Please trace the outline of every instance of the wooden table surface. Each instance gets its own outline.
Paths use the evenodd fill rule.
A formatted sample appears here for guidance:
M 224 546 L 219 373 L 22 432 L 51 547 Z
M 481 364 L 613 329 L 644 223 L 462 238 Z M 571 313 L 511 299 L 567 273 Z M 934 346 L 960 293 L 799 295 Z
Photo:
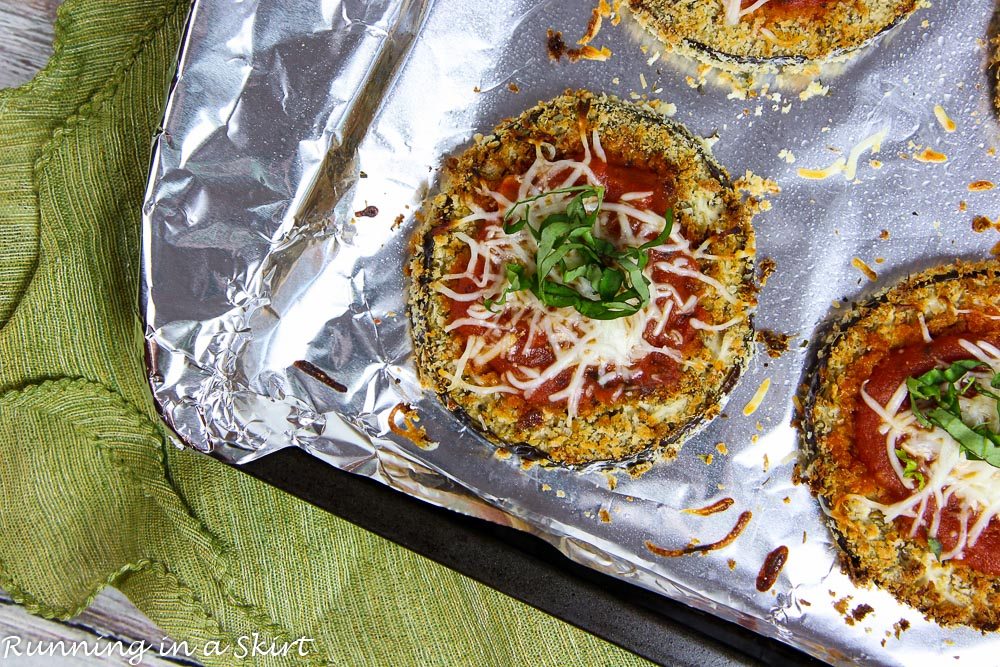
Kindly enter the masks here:
M 59 0 L 0 0 L 0 88 L 18 85 L 27 81 L 44 65 L 52 51 L 53 24 Z
M 87 657 L 83 656 L 54 658 L 45 656 L 27 657 L 4 656 L 4 638 L 18 637 L 24 642 L 46 640 L 50 641 L 83 642 L 96 649 L 103 642 L 121 641 L 127 646 L 142 640 L 152 649 L 140 664 L 150 666 L 181 665 L 197 665 L 193 660 L 158 657 L 155 650 L 165 641 L 164 633 L 117 591 L 109 588 L 100 595 L 89 609 L 79 616 L 66 622 L 52 621 L 33 616 L 15 604 L 7 594 L 0 589 L 0 663 L 17 667 L 46 667 L 52 665 L 79 667 L 97 665 L 129 665 L 127 658 Z M 46 63 L 52 51 L 53 25 L 59 0 L 0 0 L 0 88 L 16 86 L 26 82 Z

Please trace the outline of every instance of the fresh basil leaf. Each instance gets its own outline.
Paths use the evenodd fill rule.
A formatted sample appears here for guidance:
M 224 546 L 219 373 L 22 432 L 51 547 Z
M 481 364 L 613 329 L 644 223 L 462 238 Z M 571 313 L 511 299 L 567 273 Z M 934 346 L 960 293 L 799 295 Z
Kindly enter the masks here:
M 638 249 L 642 251 L 654 248 L 663 244 L 669 237 L 672 231 L 674 220 L 673 209 L 668 209 L 664 216 L 665 220 L 664 228 L 656 238 L 648 242 L 641 245 Z
M 641 305 L 633 305 L 621 302 L 612 302 L 604 303 L 587 299 L 583 299 L 576 306 L 577 310 L 582 314 L 592 319 L 605 320 L 616 319 L 634 314 L 641 308 Z
M 649 282 L 644 275 L 640 264 L 630 259 L 624 258 L 618 261 L 622 267 L 627 273 L 631 285 L 638 295 L 639 299 L 644 303 L 648 302 L 650 298 L 649 289 L 648 291 Z
M 589 279 L 588 276 L 594 268 L 593 264 L 586 263 L 567 270 L 563 272 L 563 279 L 564 283 L 569 283 L 579 278 L 585 278 L 592 283 L 595 281 Z
M 600 186 L 594 186 L 582 192 L 571 200 L 567 206 L 566 214 L 569 218 L 582 224 L 593 225 L 597 218 L 597 213 L 603 203 L 604 188 Z M 586 200 L 597 198 L 595 209 L 592 213 L 588 213 L 586 209 Z
M 917 379 L 920 383 L 929 386 L 935 386 L 945 383 L 953 383 L 960 379 L 970 371 L 985 365 L 977 360 L 961 360 L 953 363 L 946 368 L 942 369 L 933 369 L 921 375 Z
M 518 232 L 528 224 L 528 218 L 525 216 L 514 222 L 505 222 L 503 226 L 504 233 L 511 234 Z
M 940 561 L 940 557 L 942 552 L 942 546 L 939 540 L 932 537 L 928 537 L 927 541 L 930 550 L 935 557 Z
M 506 277 L 508 281 L 515 290 L 519 290 L 522 289 L 521 282 L 524 276 L 525 268 L 523 265 L 512 263 L 505 263 L 505 269 Z
M 519 207 L 523 205 L 527 208 L 528 204 L 553 194 L 562 194 L 566 193 L 587 191 L 588 190 L 593 191 L 598 189 L 603 190 L 600 186 L 581 185 L 583 186 L 573 186 L 545 192 L 539 194 L 516 202 L 504 215 L 504 220 L 514 217 L 515 213 Z M 601 196 L 603 199 L 603 193 L 602 191 Z
M 484 300 L 488 308 L 505 303 L 508 293 L 525 289 L 531 290 L 544 305 L 556 307 L 573 307 L 586 316 L 599 319 L 613 319 L 634 314 L 647 304 L 650 298 L 650 282 L 643 273 L 650 260 L 648 250 L 665 242 L 671 233 L 674 221 L 673 210 L 668 210 L 664 216 L 664 228 L 657 237 L 637 247 L 617 248 L 613 243 L 596 235 L 596 227 L 606 191 L 604 187 L 587 185 L 559 189 L 539 194 L 517 202 L 504 214 L 504 231 L 513 234 L 527 227 L 538 243 L 535 260 L 536 270 L 530 277 L 523 265 L 514 265 L 507 268 L 508 287 L 498 300 Z M 567 204 L 565 211 L 547 215 L 535 228 L 530 223 L 530 204 L 549 195 L 575 193 Z M 586 281 L 599 299 L 591 299 L 566 283 Z M 523 215 L 517 217 L 523 205 Z
M 1000 395 L 986 389 L 980 385 L 976 384 L 976 391 L 981 394 L 989 397 L 994 399 L 996 403 L 996 408 L 998 416 L 998 419 L 1000 419 Z M 996 379 L 996 377 L 1000 377 L 1000 375 L 994 377 L 994 382 Z M 992 381 L 991 384 L 992 387 Z
M 624 276 L 620 270 L 609 268 L 604 270 L 602 275 L 597 284 L 597 290 L 603 301 L 609 301 L 613 299 L 621 287 L 624 281 Z
M 571 200 L 567 206 L 566 210 L 566 214 L 570 219 L 584 222 L 587 216 L 587 213 L 584 206 L 584 199 L 589 193 L 585 191 Z
M 539 282 L 537 295 L 542 302 L 546 305 L 556 307 L 563 307 L 574 306 L 580 301 L 582 297 L 576 290 L 556 282 L 548 279 Z
M 935 400 L 940 399 L 941 395 L 939 382 L 927 382 L 923 381 L 918 377 L 912 377 L 907 379 L 907 385 L 911 394 L 917 398 L 927 400 L 933 399 Z
M 946 386 L 942 402 L 947 409 L 953 414 L 960 414 L 960 409 L 958 401 L 959 392 L 954 382 L 949 382 Z
M 566 229 L 571 229 L 577 226 L 579 224 L 566 214 L 562 213 L 556 213 L 548 216 L 539 224 L 538 231 L 541 233 L 553 225 L 564 225 Z
M 1000 434 L 996 433 L 989 429 L 988 425 L 983 424 L 973 428 L 974 431 L 985 438 L 991 443 L 995 445 L 1000 445 Z
M 929 421 L 949 433 L 960 445 L 966 453 L 986 462 L 995 467 L 1000 467 L 1000 447 L 992 439 L 970 428 L 955 414 L 939 407 L 932 410 L 927 414 Z
M 592 263 L 586 262 L 565 270 L 562 276 L 564 284 L 568 284 L 578 279 L 583 279 L 592 285 L 597 283 L 600 279 L 601 274 L 601 270 L 600 266 Z
M 491 312 L 499 312 L 494 310 L 494 306 L 506 304 L 508 295 L 512 293 L 526 289 L 525 282 L 525 268 L 523 265 L 508 263 L 504 266 L 508 285 L 498 299 L 484 299 L 484 306 Z
M 926 400 L 933 397 L 928 394 L 928 387 L 921 383 L 918 378 L 907 378 L 906 383 L 909 395 L 911 411 L 919 423 L 926 428 L 931 428 L 932 425 L 918 405 L 918 400 L 922 399 Z M 937 391 L 937 386 L 934 384 L 934 390 Z
M 577 251 L 592 263 L 595 261 L 592 254 L 587 247 L 576 243 L 564 243 L 557 248 L 549 252 L 540 262 L 536 270 L 536 274 L 539 280 L 548 277 L 549 273 L 559 264 L 565 265 L 564 259 L 573 251 Z M 569 281 L 564 278 L 564 283 Z
M 917 461 L 910 457 L 906 451 L 900 448 L 895 448 L 895 456 L 904 464 L 904 477 L 916 480 L 918 484 L 918 490 L 922 490 L 926 483 L 926 479 L 923 473 L 919 470 Z
M 616 252 L 615 246 L 608 241 L 594 235 L 592 226 L 582 226 L 572 230 L 569 235 L 572 239 L 578 240 L 592 250 L 598 256 L 605 259 L 613 259 Z
M 591 236 L 591 245 L 595 250 L 598 253 L 606 257 L 610 257 L 615 250 L 614 245 L 602 238 Z

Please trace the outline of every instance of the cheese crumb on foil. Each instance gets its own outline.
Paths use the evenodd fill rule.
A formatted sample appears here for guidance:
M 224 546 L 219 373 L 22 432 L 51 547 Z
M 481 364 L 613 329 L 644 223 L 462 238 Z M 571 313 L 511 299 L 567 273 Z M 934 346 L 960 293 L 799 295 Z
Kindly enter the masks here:
M 934 114 L 938 122 L 945 131 L 949 133 L 953 133 L 957 130 L 957 126 L 954 120 L 950 118 L 943 107 L 939 104 L 934 106 Z
M 854 181 L 857 174 L 859 160 L 864 153 L 870 150 L 872 155 L 879 153 L 888 131 L 884 129 L 860 141 L 852 148 L 846 158 L 841 157 L 827 167 L 819 169 L 799 168 L 797 172 L 800 178 L 815 180 L 823 180 L 842 173 L 847 181 Z
M 761 383 L 753 396 L 743 409 L 743 413 L 745 416 L 749 416 L 755 413 L 763 401 L 769 389 L 771 381 L 770 378 L 765 378 Z

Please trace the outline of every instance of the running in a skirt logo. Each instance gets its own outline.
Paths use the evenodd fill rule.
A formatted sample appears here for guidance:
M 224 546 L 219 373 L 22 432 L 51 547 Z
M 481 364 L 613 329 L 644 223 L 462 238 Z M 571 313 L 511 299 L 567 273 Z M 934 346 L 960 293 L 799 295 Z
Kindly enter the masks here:
M 225 657 L 240 660 L 267 657 L 306 657 L 310 655 L 315 640 L 302 637 L 292 641 L 278 642 L 266 638 L 257 633 L 237 637 L 234 642 L 222 641 L 209 641 L 202 645 L 193 645 L 186 641 L 177 642 L 164 637 L 159 643 L 144 641 L 127 642 L 119 640 L 48 640 L 26 639 L 16 636 L 0 637 L 0 661 L 15 661 L 19 658 L 47 657 L 51 658 L 88 657 L 123 660 L 130 665 L 141 665 L 147 657 L 186 658 L 197 660 L 202 658 Z

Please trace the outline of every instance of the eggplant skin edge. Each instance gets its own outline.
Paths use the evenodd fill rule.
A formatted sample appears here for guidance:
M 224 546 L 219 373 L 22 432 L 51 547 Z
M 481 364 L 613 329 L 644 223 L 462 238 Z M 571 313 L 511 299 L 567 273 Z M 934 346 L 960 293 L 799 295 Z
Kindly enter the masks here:
M 934 267 L 913 275 L 867 299 L 821 331 L 813 365 L 806 370 L 807 381 L 802 392 L 802 410 L 799 421 L 802 462 L 800 475 L 823 504 L 827 523 L 838 546 L 843 569 L 858 585 L 874 585 L 885 589 L 902 602 L 923 612 L 929 618 L 944 626 L 967 625 L 986 632 L 1000 628 L 1000 577 L 993 577 L 952 562 L 938 563 L 926 544 L 910 538 L 893 523 L 884 521 L 880 512 L 867 510 L 849 502 L 858 473 L 837 464 L 851 454 L 835 443 L 849 440 L 852 411 L 838 391 L 853 364 L 867 351 L 908 345 L 920 312 L 932 334 L 961 324 L 963 316 L 953 311 L 984 305 L 1000 311 L 1000 261 L 987 260 L 979 262 L 962 262 Z M 933 573 L 941 588 L 937 587 L 926 577 Z
M 725 25 L 721 0 L 625 0 L 629 10 L 640 25 L 673 51 L 723 70 L 749 74 L 767 71 L 795 71 L 848 59 L 909 18 L 921 5 L 920 0 L 870 0 L 866 2 L 836 2 L 819 18 L 781 16 L 763 25 L 783 38 L 777 43 L 761 35 L 750 15 L 735 26 Z
M 593 468 L 624 467 L 638 462 L 674 458 L 684 440 L 721 412 L 726 396 L 748 364 L 753 351 L 752 313 L 757 304 L 754 277 L 755 240 L 751 223 L 753 207 L 736 192 L 725 170 L 714 161 L 706 142 L 650 108 L 581 90 L 568 92 L 500 123 L 489 135 L 479 137 L 461 155 L 446 162 L 438 192 L 427 199 L 410 245 L 408 312 L 418 372 L 424 386 L 435 392 L 454 415 L 497 445 L 567 466 Z M 443 332 L 447 320 L 445 299 L 431 287 L 438 277 L 448 272 L 458 249 L 452 233 L 460 230 L 456 222 L 470 212 L 465 203 L 482 181 L 496 182 L 508 173 L 522 173 L 534 159 L 534 141 L 541 139 L 554 145 L 559 155 L 573 154 L 580 145 L 580 121 L 598 133 L 609 157 L 672 176 L 678 197 L 676 219 L 694 239 L 711 237 L 712 253 L 734 257 L 703 268 L 736 294 L 736 305 L 705 294 L 703 303 L 716 322 L 740 317 L 744 320 L 725 332 L 730 349 L 724 362 L 698 373 L 690 372 L 672 393 L 658 392 L 644 399 L 620 400 L 567 420 L 565 407 L 544 405 L 541 425 L 520 425 L 520 415 L 499 400 L 448 387 L 446 378 L 460 352 L 458 340 Z M 683 207 L 685 195 L 706 192 L 720 202 L 721 214 L 715 223 L 699 222 Z M 673 402 L 682 406 L 675 417 L 654 421 L 651 411 Z

